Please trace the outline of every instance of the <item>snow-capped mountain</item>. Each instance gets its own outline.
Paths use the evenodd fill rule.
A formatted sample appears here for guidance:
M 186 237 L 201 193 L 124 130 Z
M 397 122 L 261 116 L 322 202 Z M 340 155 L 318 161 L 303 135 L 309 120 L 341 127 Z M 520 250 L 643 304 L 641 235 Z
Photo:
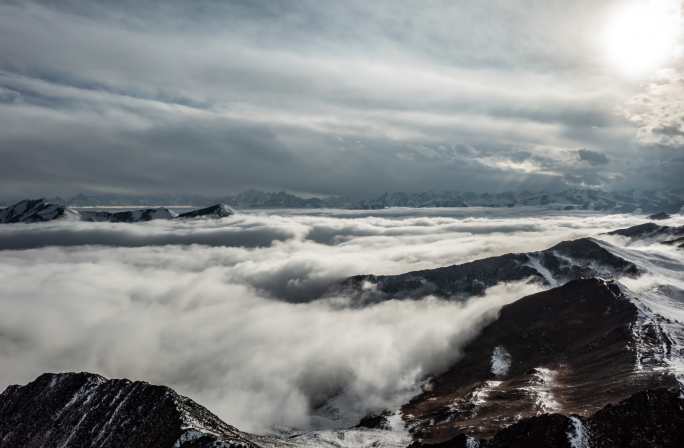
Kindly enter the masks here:
M 526 191 L 518 192 L 486 193 L 481 194 L 468 192 L 448 191 L 413 193 L 386 193 L 375 198 L 361 201 L 357 203 L 358 208 L 377 209 L 392 207 L 498 207 L 543 206 L 548 208 L 626 212 L 679 212 L 684 204 L 684 191 L 642 191 L 610 192 L 586 189 L 573 189 L 557 192 L 539 193 Z
M 27 199 L 18 202 L 6 208 L 0 210 L 0 223 L 29 223 L 49 221 L 60 218 L 66 218 L 79 219 L 79 214 L 74 210 L 63 205 L 47 202 L 42 199 L 37 199 L 33 200 Z
M 680 212 L 684 206 L 684 190 L 652 191 L 605 191 L 589 189 L 572 189 L 554 192 L 509 191 L 497 193 L 478 193 L 458 191 L 390 192 L 375 196 L 354 199 L 342 196 L 306 197 L 284 191 L 272 192 L 251 189 L 240 193 L 211 198 L 189 195 L 134 196 L 103 194 L 91 195 L 78 195 L 65 200 L 56 198 L 53 202 L 74 207 L 95 206 L 141 206 L 152 204 L 200 205 L 215 202 L 224 203 L 238 209 L 279 209 L 283 208 L 302 209 L 334 208 L 349 209 L 381 209 L 395 207 L 508 207 L 533 206 L 565 210 L 585 210 L 654 213 L 654 219 L 661 219 L 668 213 Z
M 164 207 L 137 209 L 122 211 L 78 210 L 74 208 L 40 199 L 23 200 L 8 207 L 0 210 L 0 223 L 24 223 L 45 222 L 60 219 L 68 219 L 93 222 L 134 223 L 155 220 L 185 219 L 196 218 L 222 218 L 234 214 L 233 210 L 225 204 L 217 204 L 204 208 L 193 210 L 180 215 Z

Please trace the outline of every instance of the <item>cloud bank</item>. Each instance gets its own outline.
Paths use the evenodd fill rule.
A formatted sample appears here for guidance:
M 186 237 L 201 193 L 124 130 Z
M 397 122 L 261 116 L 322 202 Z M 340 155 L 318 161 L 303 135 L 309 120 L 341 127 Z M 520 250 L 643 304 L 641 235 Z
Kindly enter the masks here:
M 83 192 L 141 193 L 192 193 L 216 196 L 250 187 L 371 197 L 384 191 L 546 189 L 580 186 L 616 188 L 674 188 L 682 185 L 670 146 L 681 148 L 679 90 L 682 67 L 671 66 L 671 85 L 648 90 L 622 77 L 607 63 L 598 35 L 613 13 L 629 0 L 591 1 L 540 5 L 526 1 L 466 2 L 352 1 L 341 4 L 308 0 L 287 6 L 270 2 L 166 1 L 163 6 L 145 2 L 34 1 L 2 2 L 0 9 L 0 138 L 0 184 L 7 195 L 73 194 Z M 577 159 L 578 147 L 605 156 L 606 164 Z M 651 112 L 620 113 L 640 94 L 639 104 Z
M 459 349 L 508 302 L 538 290 L 539 284 L 500 284 L 488 290 L 486 295 L 461 305 L 428 297 L 418 301 L 390 301 L 360 309 L 349 307 L 346 297 L 312 300 L 330 282 L 357 273 L 394 273 L 461 262 L 511 251 L 538 250 L 565 239 L 596 233 L 644 221 L 637 216 L 576 214 L 572 215 L 543 214 L 526 218 L 517 211 L 491 211 L 479 216 L 456 210 L 421 210 L 422 217 L 395 210 L 359 216 L 357 211 L 323 215 L 253 213 L 218 221 L 158 222 L 121 226 L 99 223 L 59 223 L 1 227 L 0 232 L 18 240 L 34 237 L 57 238 L 72 224 L 74 236 L 64 244 L 55 239 L 46 247 L 1 251 L 0 268 L 0 386 L 29 381 L 43 371 L 88 370 L 115 377 L 126 377 L 170 385 L 210 408 L 227 421 L 249 431 L 265 431 L 277 427 L 315 428 L 353 425 L 366 412 L 399 405 L 417 391 L 426 375 L 446 367 L 459 356 Z M 221 239 L 227 230 L 259 228 L 288 238 L 252 247 Z M 206 232 L 216 244 L 153 245 L 161 239 L 183 232 L 190 234 Z M 93 228 L 108 236 L 94 245 L 74 246 L 78 233 L 85 232 L 84 240 L 93 243 Z M 146 246 L 110 243 L 129 240 L 152 243 Z

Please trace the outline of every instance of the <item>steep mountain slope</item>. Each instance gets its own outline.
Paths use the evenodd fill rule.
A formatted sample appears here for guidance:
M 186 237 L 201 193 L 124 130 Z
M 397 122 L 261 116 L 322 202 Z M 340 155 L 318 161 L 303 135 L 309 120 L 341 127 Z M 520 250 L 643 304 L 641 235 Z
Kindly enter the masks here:
M 166 387 L 125 380 L 110 380 L 98 375 L 86 373 L 67 373 L 63 374 L 44 374 L 25 386 L 9 386 L 0 396 L 0 447 L 49 448 L 53 447 L 68 448 L 98 447 L 103 448 L 166 448 L 257 447 L 244 434 L 227 424 L 198 404 Z
M 359 303 L 377 302 L 391 298 L 396 299 L 415 299 L 430 294 L 442 297 L 455 298 L 481 294 L 489 287 L 501 282 L 519 281 L 532 278 L 548 286 L 555 286 L 570 280 L 595 276 L 606 276 L 635 275 L 639 272 L 634 264 L 626 261 L 608 251 L 590 237 L 577 240 L 563 242 L 543 251 L 530 253 L 510 254 L 473 261 L 468 263 L 395 275 L 378 276 L 372 275 L 362 275 L 351 277 L 331 289 L 330 294 L 340 293 L 350 295 Z
M 519 448 L 542 447 L 565 448 L 608 448 L 643 447 L 678 448 L 684 445 L 684 402 L 677 391 L 660 388 L 639 392 L 616 404 L 610 404 L 589 417 L 548 414 L 523 419 L 516 423 L 499 431 L 490 439 L 479 440 L 462 434 L 443 442 L 435 444 L 414 443 L 409 448 Z
M 656 387 L 678 385 L 676 378 L 667 369 L 656 353 L 667 341 L 656 323 L 643 324 L 638 335 L 633 331 L 639 324 L 639 309 L 623 293 L 617 284 L 597 279 L 574 280 L 563 286 L 523 298 L 503 308 L 500 317 L 464 348 L 463 358 L 445 372 L 433 379 L 424 393 L 414 399 L 403 408 L 405 418 L 417 438 L 432 441 L 448 439 L 461 432 L 479 438 L 491 437 L 503 427 L 514 423 L 521 418 L 549 412 L 558 412 L 588 415 L 609 403 L 621 400 L 641 390 Z

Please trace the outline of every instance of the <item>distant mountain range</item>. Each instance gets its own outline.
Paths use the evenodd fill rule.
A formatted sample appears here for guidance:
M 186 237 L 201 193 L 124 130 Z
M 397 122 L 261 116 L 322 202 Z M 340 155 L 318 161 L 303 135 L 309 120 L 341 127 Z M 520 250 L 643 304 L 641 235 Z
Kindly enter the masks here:
M 385 193 L 379 196 L 365 199 L 352 199 L 339 196 L 323 197 L 304 197 L 283 191 L 275 192 L 248 190 L 238 194 L 212 198 L 193 195 L 138 196 L 105 194 L 89 195 L 79 195 L 66 199 L 57 197 L 49 198 L 49 202 L 79 207 L 124 205 L 129 206 L 176 205 L 202 206 L 214 203 L 224 203 L 238 209 L 263 209 L 296 208 L 310 209 L 325 208 L 360 209 L 380 209 L 394 207 L 501 207 L 540 206 L 562 210 L 586 210 L 653 213 L 658 212 L 680 212 L 684 206 L 684 190 L 660 191 L 631 191 L 613 192 L 585 189 L 571 189 L 557 192 L 528 192 L 477 193 L 454 191 L 431 191 L 419 193 Z

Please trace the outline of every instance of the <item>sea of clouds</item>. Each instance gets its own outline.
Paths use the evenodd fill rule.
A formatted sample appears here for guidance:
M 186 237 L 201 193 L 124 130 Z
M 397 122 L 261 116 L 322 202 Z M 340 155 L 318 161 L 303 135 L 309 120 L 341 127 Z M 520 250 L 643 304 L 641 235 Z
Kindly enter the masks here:
M 330 285 L 350 275 L 366 273 L 391 274 L 464 262 L 488 256 L 543 249 L 561 241 L 645 222 L 644 216 L 522 210 L 461 209 L 407 210 L 364 212 L 326 210 L 241 213 L 221 220 L 158 221 L 136 224 L 63 222 L 0 225 L 0 390 L 9 384 L 26 383 L 45 371 L 89 371 L 168 385 L 208 407 L 226 421 L 245 430 L 262 432 L 277 428 L 342 427 L 352 425 L 367 412 L 400 405 L 418 391 L 426 376 L 447 367 L 457 359 L 461 349 L 485 324 L 494 320 L 500 307 L 541 288 L 537 283 L 499 284 L 484 295 L 461 304 L 431 297 L 416 301 L 389 301 L 361 308 L 350 307 L 344 297 L 320 297 Z

